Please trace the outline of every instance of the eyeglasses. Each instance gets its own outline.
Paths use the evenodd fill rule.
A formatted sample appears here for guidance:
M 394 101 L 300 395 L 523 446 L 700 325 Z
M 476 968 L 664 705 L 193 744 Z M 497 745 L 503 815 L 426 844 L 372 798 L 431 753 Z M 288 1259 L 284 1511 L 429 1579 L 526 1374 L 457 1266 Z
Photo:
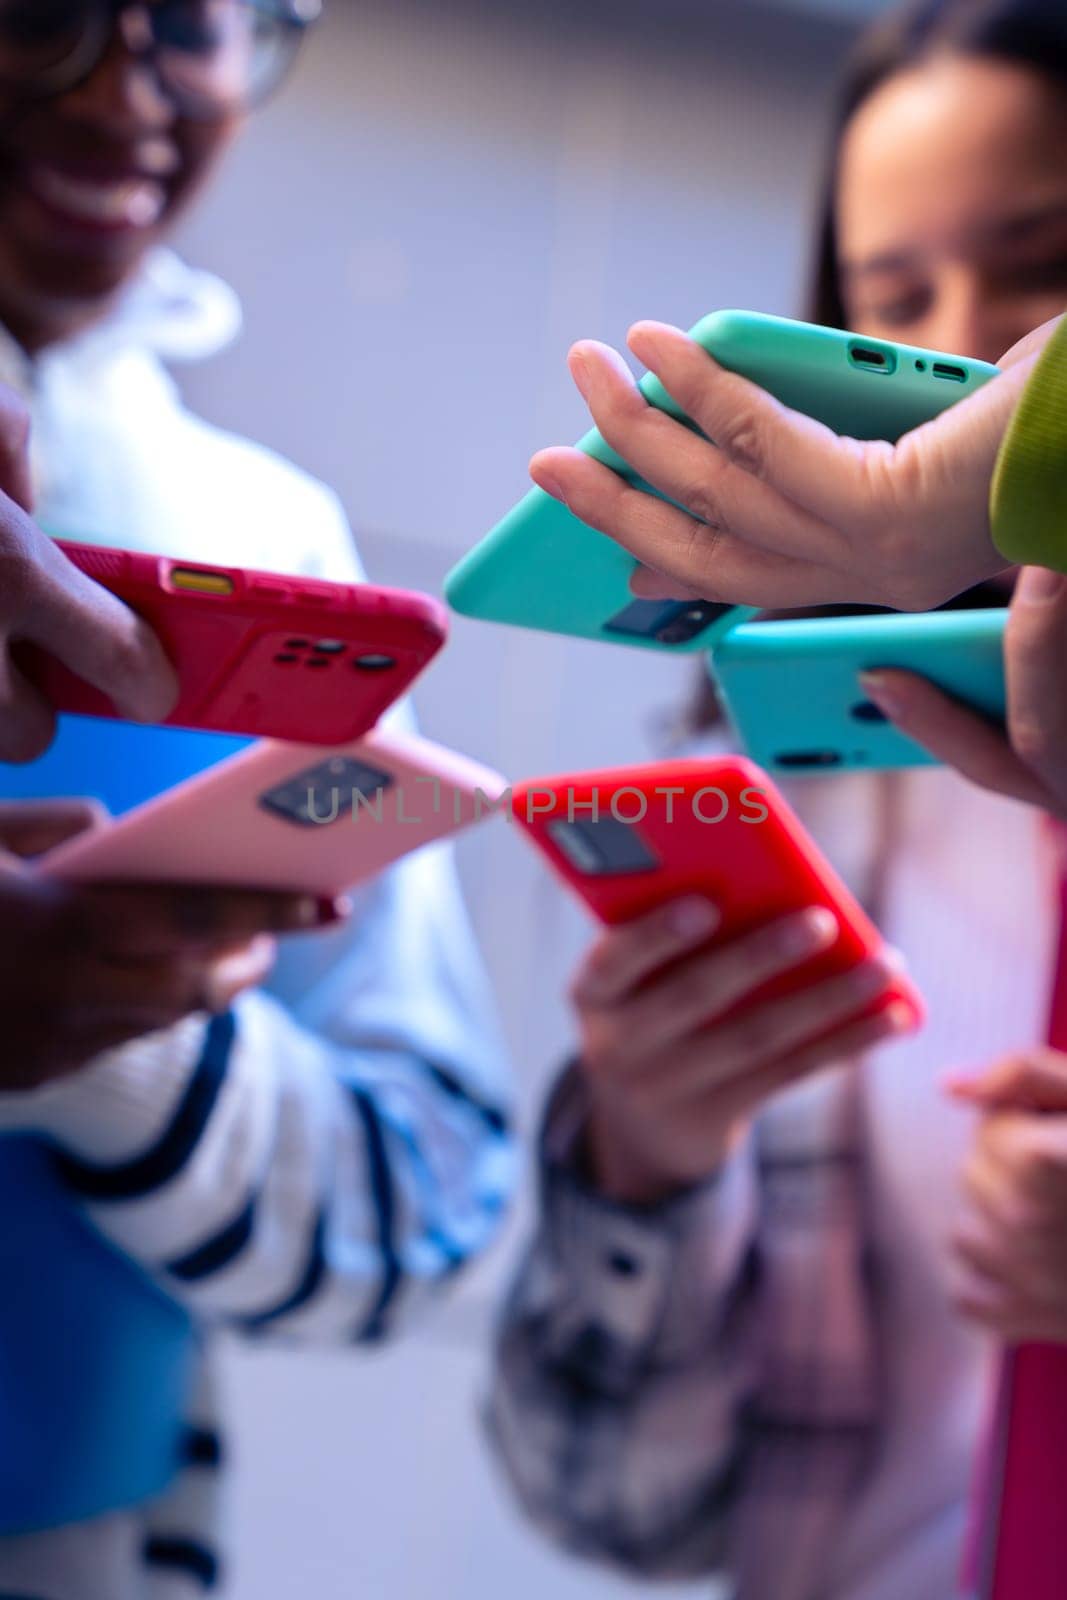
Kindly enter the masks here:
M 321 0 L 141 0 L 0 0 L 0 90 L 28 99 L 52 97 L 70 91 L 91 76 L 108 51 L 117 27 L 129 51 L 151 63 L 161 88 L 176 107 L 186 115 L 208 119 L 261 103 L 279 84 L 293 62 L 305 31 L 321 12 Z

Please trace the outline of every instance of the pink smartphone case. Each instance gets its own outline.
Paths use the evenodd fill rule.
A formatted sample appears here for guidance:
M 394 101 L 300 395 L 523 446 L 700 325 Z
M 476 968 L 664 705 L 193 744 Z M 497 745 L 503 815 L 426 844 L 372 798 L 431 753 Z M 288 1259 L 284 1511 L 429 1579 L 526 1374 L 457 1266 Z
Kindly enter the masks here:
M 38 870 L 69 881 L 179 882 L 258 888 L 335 895 L 370 877 L 421 846 L 454 833 L 484 817 L 505 792 L 505 780 L 495 772 L 424 738 L 379 728 L 356 742 L 324 750 L 321 746 L 262 741 L 103 826 L 67 842 L 41 859 Z M 277 808 L 302 805 L 314 781 L 307 774 L 316 774 L 315 821 L 295 822 Z M 354 762 L 369 786 L 365 801 L 348 800 Z M 388 787 L 374 787 L 374 774 L 387 778 Z

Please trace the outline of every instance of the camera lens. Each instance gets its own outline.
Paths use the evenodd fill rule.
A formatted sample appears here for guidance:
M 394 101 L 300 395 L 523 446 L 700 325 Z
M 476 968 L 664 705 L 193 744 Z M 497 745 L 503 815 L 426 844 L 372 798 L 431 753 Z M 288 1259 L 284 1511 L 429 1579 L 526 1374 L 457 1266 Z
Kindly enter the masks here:
M 367 654 L 354 659 L 353 664 L 356 670 L 367 672 L 381 672 L 393 669 L 396 665 L 395 659 L 385 654 Z
M 675 622 L 657 632 L 656 637 L 659 642 L 666 644 L 674 644 L 684 642 L 691 638 L 696 631 L 690 623 L 682 622 Z
M 701 602 L 689 605 L 679 604 L 655 635 L 658 641 L 665 644 L 685 643 L 694 638 L 731 608 L 717 602 Z
M 862 701 L 853 705 L 850 709 L 849 715 L 856 720 L 869 723 L 885 722 L 889 720 L 884 712 L 871 701 Z
M 810 751 L 790 751 L 777 753 L 773 759 L 776 765 L 787 768 L 806 769 L 818 769 L 840 765 L 842 761 L 841 752 L 830 750 L 814 750 Z

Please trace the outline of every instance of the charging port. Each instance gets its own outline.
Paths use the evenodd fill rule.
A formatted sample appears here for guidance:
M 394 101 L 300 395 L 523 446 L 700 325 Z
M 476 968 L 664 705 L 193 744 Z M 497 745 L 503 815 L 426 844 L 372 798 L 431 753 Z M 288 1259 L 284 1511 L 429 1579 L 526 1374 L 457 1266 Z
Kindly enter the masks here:
M 939 362 L 935 362 L 932 368 L 933 376 L 962 383 L 966 381 L 967 374 L 965 368 L 952 364 Z
M 874 372 L 889 373 L 895 369 L 895 358 L 891 352 L 861 343 L 855 342 L 848 346 L 849 359 L 853 364 Z

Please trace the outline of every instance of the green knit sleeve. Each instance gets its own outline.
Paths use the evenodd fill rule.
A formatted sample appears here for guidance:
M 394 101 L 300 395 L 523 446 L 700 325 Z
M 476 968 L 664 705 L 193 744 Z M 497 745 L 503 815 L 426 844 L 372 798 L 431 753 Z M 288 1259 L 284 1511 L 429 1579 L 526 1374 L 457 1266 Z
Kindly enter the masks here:
M 1045 566 L 1058 571 L 1067 571 L 1067 319 L 1065 315 L 1045 347 L 1016 408 L 998 455 L 991 487 L 990 518 L 993 541 L 1000 552 L 1012 562 Z

